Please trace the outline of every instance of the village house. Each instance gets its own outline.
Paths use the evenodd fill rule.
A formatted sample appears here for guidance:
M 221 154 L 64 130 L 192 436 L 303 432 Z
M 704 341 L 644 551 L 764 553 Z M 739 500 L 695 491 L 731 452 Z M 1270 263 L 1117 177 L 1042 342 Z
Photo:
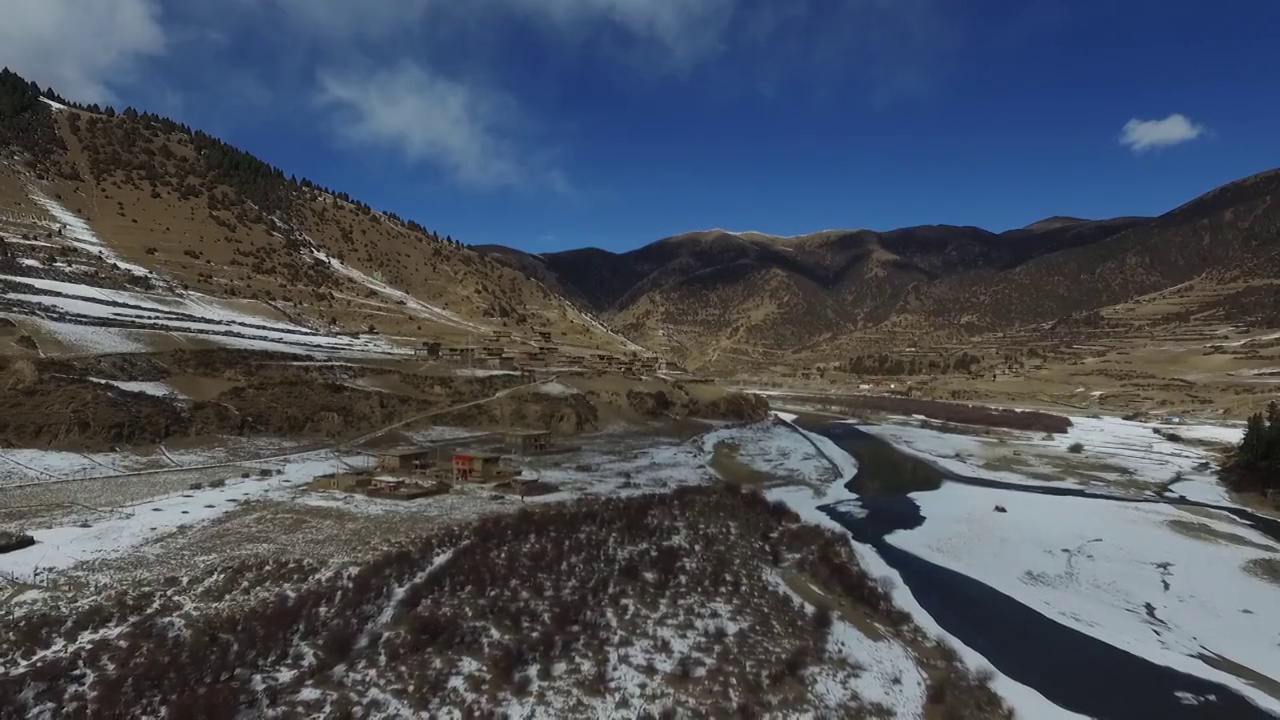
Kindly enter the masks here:
M 446 362 L 462 364 L 471 364 L 476 358 L 478 349 L 471 346 L 463 346 L 459 347 L 448 347 L 442 349 L 441 359 Z
M 375 452 L 375 467 L 378 471 L 394 473 L 420 473 L 431 469 L 435 464 L 436 451 L 432 449 L 416 448 L 400 448 Z
M 519 362 L 522 366 L 535 369 L 544 369 L 549 365 L 546 356 L 540 351 L 530 351 L 520 354 Z
M 313 482 L 313 487 L 318 490 L 328 490 L 344 492 L 353 492 L 368 489 L 372 482 L 372 477 L 366 474 L 356 473 L 338 473 L 316 477 Z
M 507 479 L 515 475 L 514 469 L 506 463 L 502 455 L 487 453 L 454 453 L 452 465 L 453 465 L 454 483 L 489 482 Z
M 549 431 L 526 431 L 507 433 L 507 445 L 512 454 L 523 455 L 528 455 L 544 453 L 551 449 L 551 435 Z
M 449 489 L 448 485 L 444 483 L 434 483 L 430 485 L 426 485 L 399 478 L 382 478 L 374 478 L 368 490 L 369 496 L 401 500 L 413 500 L 447 493 Z

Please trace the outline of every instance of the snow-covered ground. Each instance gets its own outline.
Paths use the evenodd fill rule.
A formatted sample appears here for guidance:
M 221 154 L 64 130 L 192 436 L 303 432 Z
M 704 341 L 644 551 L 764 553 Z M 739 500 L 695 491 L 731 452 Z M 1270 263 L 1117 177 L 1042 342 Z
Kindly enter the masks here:
M 578 390 L 574 388 L 557 381 L 552 381 L 537 386 L 535 390 L 544 394 L 561 397 L 565 397 L 580 394 Z
M 1271 611 L 1280 605 L 1280 588 L 1249 573 L 1243 566 L 1250 560 L 1275 557 L 1280 545 L 1223 514 L 1190 514 L 1173 506 L 1039 495 L 946 483 L 940 490 L 912 494 L 927 519 L 921 528 L 891 534 L 889 542 L 928 560 L 971 576 L 1071 627 L 1154 662 L 1224 684 L 1278 712 L 1280 702 L 1254 689 L 1245 681 L 1206 666 L 1194 655 L 1212 652 L 1270 677 L 1280 676 L 1280 634 Z M 997 504 L 1007 509 L 1007 513 L 992 513 Z
M 453 313 L 421 301 L 411 295 L 378 280 L 313 247 L 310 251 L 315 258 L 337 273 L 390 299 L 419 318 L 475 332 L 489 332 L 488 328 L 468 321 Z
M 137 275 L 153 276 L 149 270 L 141 266 L 125 261 L 97 236 L 88 223 L 59 202 L 30 187 L 28 193 L 32 200 L 44 208 L 55 221 L 51 227 L 58 229 L 63 240 L 82 250 L 98 256 L 110 263 Z
M 125 453 L 82 453 L 28 449 L 2 449 L 0 453 L 0 488 L 18 484 L 46 482 L 56 480 L 100 476 L 147 469 L 162 466 L 163 458 Z
M 0 451 L 0 492 L 14 492 L 18 486 L 43 490 L 56 487 L 56 502 L 83 504 L 83 511 L 53 520 L 53 526 L 29 531 L 38 541 L 34 547 L 0 556 L 0 572 L 30 579 L 34 568 L 63 569 L 82 561 L 115 558 L 140 551 L 177 528 L 213 520 L 246 501 L 269 500 L 343 510 L 362 516 L 428 513 L 443 520 L 471 518 L 495 511 L 491 491 L 479 486 L 420 502 L 382 500 L 342 493 L 319 493 L 300 490 L 299 486 L 338 467 L 366 467 L 368 456 L 351 455 L 337 459 L 327 450 L 294 454 L 280 441 L 248 442 L 228 438 L 225 449 L 161 450 L 148 456 L 131 453 L 77 453 L 28 449 Z M 530 503 L 561 502 L 584 496 L 628 495 L 716 481 L 699 444 L 605 435 L 585 439 L 587 447 L 574 453 L 531 459 L 536 476 L 557 486 L 557 493 L 526 499 Z M 101 494 L 123 483 L 153 478 L 157 491 L 141 490 L 142 501 L 124 507 Z M 413 431 L 416 441 L 431 442 L 477 436 L 473 429 L 442 427 Z M 241 477 L 256 467 L 282 472 L 264 479 Z M 236 463 L 193 474 L 192 469 L 221 463 Z M 225 479 L 226 487 L 208 488 L 209 479 Z M 188 490 L 189 481 L 203 481 L 204 489 Z M 83 491 L 86 483 L 95 486 L 91 497 Z M 14 498 L 0 496 L 0 509 Z M 144 473 L 116 478 L 121 473 Z
M 930 461 L 943 469 L 961 475 L 1032 485 L 1085 487 L 1094 492 L 1122 495 L 1148 495 L 1177 478 L 1168 495 L 1217 504 L 1232 504 L 1214 475 L 1217 460 L 1213 449 L 1198 443 L 1216 443 L 1224 447 L 1238 442 L 1243 434 L 1242 428 L 1223 426 L 1150 424 L 1111 418 L 1072 417 L 1073 427 L 1066 433 L 1049 436 L 1032 433 L 1007 432 L 996 438 L 956 434 L 919 427 L 914 419 L 898 418 L 897 424 L 859 425 L 864 431 L 888 441 L 900 449 Z M 1198 442 L 1188 444 L 1167 439 L 1167 432 Z M 1081 447 L 1078 453 L 1070 449 L 1078 443 Z
M 586 448 L 571 454 L 528 458 L 528 471 L 542 481 L 556 486 L 558 491 L 549 495 L 527 498 L 528 502 L 559 502 L 585 496 L 627 496 L 691 485 L 707 484 L 717 480 L 717 475 L 707 464 L 709 458 L 698 443 L 651 442 L 627 442 L 625 438 L 610 438 L 607 433 L 585 440 Z
M 836 615 L 827 639 L 826 650 L 834 657 L 843 658 L 862 671 L 851 676 L 838 665 L 828 664 L 811 671 L 814 693 L 825 707 L 837 710 L 857 699 L 889 709 L 892 718 L 918 718 L 926 700 L 926 680 L 912 652 L 900 642 L 889 638 L 872 639 L 850 623 Z M 775 588 L 799 603 L 806 602 L 775 574 L 771 579 Z
M 230 346 L 268 349 L 299 353 L 316 352 L 379 354 L 402 352 L 381 339 L 328 335 L 290 323 L 249 314 L 215 298 L 195 293 L 172 295 L 106 289 L 62 281 L 6 275 L 0 279 L 30 287 L 32 292 L 7 292 L 0 297 L 22 311 L 3 313 L 6 317 L 35 324 L 74 349 L 86 352 L 134 352 L 146 349 L 146 337 L 154 331 L 183 337 L 198 337 Z
M 269 458 L 289 453 L 297 445 L 281 439 L 225 437 L 220 439 L 218 447 L 178 450 L 167 450 L 162 446 L 152 453 L 126 452 L 85 453 L 36 449 L 0 449 L 0 488 L 22 485 L 37 485 L 51 482 L 109 477 L 127 473 L 136 473 L 176 467 L 189 468 L 235 462 L 247 458 Z
M 1193 658 L 1196 653 L 1212 652 L 1272 677 L 1280 670 L 1280 639 L 1268 610 L 1280 605 L 1280 589 L 1244 570 L 1244 563 L 1280 553 L 1280 546 L 1221 513 L 1184 511 L 1170 506 L 1039 495 L 947 483 L 938 491 L 913 494 L 927 519 L 921 528 L 890 534 L 888 541 L 931 561 L 973 577 L 1063 623 L 1150 660 L 1224 684 L 1274 709 L 1280 705 L 1240 681 Z M 531 460 L 540 479 L 558 486 L 554 494 L 526 499 L 530 503 L 558 502 L 589 495 L 625 495 L 716 481 L 709 463 L 718 443 L 733 443 L 741 463 L 791 481 L 766 489 L 767 497 L 784 501 L 806 521 L 840 530 L 819 507 L 833 504 L 847 512 L 859 512 L 859 500 L 839 479 L 854 476 L 858 464 L 831 440 L 797 429 L 779 412 L 777 422 L 719 428 L 686 444 L 607 433 L 583 438 L 584 450 Z M 360 516 L 429 512 L 459 519 L 502 510 L 484 488 L 410 504 L 332 493 L 300 492 L 298 486 L 336 466 L 332 455 L 314 452 L 269 463 L 284 473 L 265 479 L 239 480 L 239 469 L 227 469 L 227 487 L 184 492 L 96 516 L 89 527 L 68 525 L 35 531 L 37 546 L 0 556 L 0 571 L 28 579 L 37 568 L 64 568 L 79 562 L 148 551 L 152 542 L 181 528 L 211 521 L 247 501 L 274 500 L 347 511 Z M 1161 482 L 1175 471 L 1200 465 L 1204 451 L 1162 439 L 1147 425 L 1080 418 L 1071 434 L 1050 441 L 1038 436 L 1003 443 L 900 426 L 885 426 L 875 433 L 920 455 L 963 464 L 966 474 L 979 474 L 974 459 L 992 447 L 1008 452 L 1021 445 L 1074 458 L 1065 448 L 1081 441 L 1091 458 L 1124 469 L 1123 478 Z M 829 647 L 868 669 L 854 680 L 834 676 L 814 686 L 834 700 L 850 691 L 893 708 L 896 717 L 915 717 L 924 685 L 906 649 L 894 643 L 873 641 L 853 627 L 836 622 Z M 79 472 L 106 474 L 105 466 L 133 469 L 125 455 L 4 451 L 0 456 L 0 472 L 67 477 Z M 927 633 L 954 646 L 971 669 L 991 669 L 983 658 L 956 641 L 926 613 L 890 567 L 871 548 L 851 544 L 863 564 L 874 576 L 887 578 L 892 597 Z M 992 685 L 1023 718 L 1073 717 L 1034 691 L 996 672 Z M 470 433 L 457 427 L 422 430 L 420 440 L 442 440 Z M 200 464 L 206 452 L 172 454 L 181 464 Z M 1172 430 L 1191 438 L 1184 425 Z M 1003 469 L 1000 480 L 1018 473 Z
M 178 391 L 161 381 L 123 381 L 88 378 L 92 381 L 113 386 L 127 392 L 137 393 L 160 397 L 168 397 L 178 399 L 184 397 Z
M 946 642 L 954 648 L 968 667 L 974 670 L 986 669 L 992 672 L 992 686 L 1015 711 L 1020 718 L 1036 719 L 1075 718 L 1079 716 L 1061 709 L 1032 689 L 1013 680 L 995 670 L 981 655 L 965 646 L 947 632 L 922 608 L 894 570 L 874 550 L 851 541 L 851 545 L 863 566 L 870 574 L 883 580 L 897 606 L 910 614 L 914 622 L 933 638 Z M 807 522 L 844 532 L 843 528 L 818 507 L 835 504 L 842 512 L 858 512 L 860 507 L 857 495 L 844 488 L 844 482 L 836 481 L 820 492 L 807 487 L 791 486 L 771 488 L 765 492 L 769 499 L 783 501 Z M 814 442 L 828 461 L 836 465 L 842 478 L 851 478 L 857 471 L 857 462 L 830 439 L 792 427 L 797 432 Z M 775 416 L 786 421 L 794 420 L 793 414 L 775 412 Z
M 911 494 L 927 519 L 920 528 L 890 534 L 888 542 L 938 564 L 977 579 L 1064 624 L 1151 661 L 1226 685 L 1270 709 L 1280 711 L 1280 702 L 1241 679 L 1208 666 L 1194 656 L 1213 653 L 1269 677 L 1280 677 L 1280 636 L 1266 609 L 1280 606 L 1280 587 L 1247 571 L 1249 561 L 1276 557 L 1280 545 L 1225 513 L 1206 510 L 1187 511 L 1171 505 L 1056 496 L 947 483 L 938 490 Z M 861 426 L 866 431 L 954 473 L 1027 485 L 1087 485 L 1092 492 L 1145 497 L 1178 475 L 1167 496 L 1233 506 L 1213 474 L 1214 448 L 1168 440 L 1161 432 L 1223 446 L 1241 439 L 1239 427 L 1146 424 L 1115 419 L 1078 417 L 1069 433 L 1051 437 L 1015 433 L 1000 440 L 939 432 L 910 425 Z M 1084 446 L 1078 454 L 1068 451 L 1075 442 Z M 997 504 L 1008 512 L 993 513 Z
M 455 375 L 465 377 L 486 377 L 508 375 L 520 375 L 515 371 L 477 368 L 458 368 L 453 371 Z
M 795 483 L 825 486 L 836 479 L 836 469 L 818 450 L 813 441 L 788 426 L 770 423 L 763 423 L 744 427 L 729 427 L 710 432 L 702 436 L 703 451 L 710 457 L 720 443 L 730 443 L 737 447 L 736 458 L 756 470 L 772 475 L 781 482 L 791 484 Z
M 282 473 L 268 478 L 239 480 L 237 470 L 227 469 L 227 483 L 224 487 L 195 490 L 104 512 L 86 527 L 76 524 L 37 530 L 31 533 L 38 543 L 26 549 L 0 554 L 0 574 L 30 581 L 35 573 L 66 568 L 80 562 L 120 557 L 137 550 L 142 546 L 181 527 L 209 521 L 233 509 L 240 503 L 258 500 L 288 498 L 295 486 L 308 482 L 317 475 L 332 471 L 334 460 L 329 453 L 314 453 L 293 458 L 276 465 Z

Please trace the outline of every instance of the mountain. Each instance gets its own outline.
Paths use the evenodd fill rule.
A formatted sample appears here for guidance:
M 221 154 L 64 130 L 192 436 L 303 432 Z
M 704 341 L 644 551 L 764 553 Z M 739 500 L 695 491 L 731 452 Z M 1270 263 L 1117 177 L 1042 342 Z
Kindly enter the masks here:
M 961 342 L 1119 306 L 1159 292 L 1187 296 L 1169 304 L 1187 316 L 1266 324 L 1279 313 L 1267 283 L 1280 275 L 1278 247 L 1280 172 L 1264 173 L 1221 187 L 1159 217 L 1090 220 L 1059 215 L 1001 234 L 974 227 L 938 225 L 890 230 L 829 230 L 795 237 L 717 230 L 683 233 L 622 254 L 591 248 L 536 255 L 497 246 L 473 247 L 281 170 L 199 131 L 150 113 L 77 105 L 5 71 L 0 74 L 0 277 L 0 345 L 8 352 L 95 352 L 114 347 L 180 348 L 210 342 L 280 342 L 308 345 L 402 347 L 433 339 L 464 344 L 501 329 L 525 338 L 546 329 L 562 344 L 587 350 L 637 350 L 636 343 L 708 369 L 758 363 L 805 366 L 853 348 Z M 105 340 L 74 329 L 87 324 L 146 334 Z
M 945 342 L 1047 322 L 1112 306 L 1197 280 L 1202 295 L 1210 285 L 1222 291 L 1202 309 L 1223 312 L 1235 307 L 1240 320 L 1269 309 L 1246 285 L 1280 276 L 1280 172 L 1270 171 L 1226 185 L 1161 216 L 1090 220 L 1060 215 L 999 234 L 973 227 L 925 226 L 886 231 L 836 230 L 785 238 L 758 233 L 696 232 L 667 238 L 624 254 L 592 249 L 529 256 L 509 249 L 491 251 L 495 258 L 564 291 L 632 338 L 696 364 L 727 365 L 744 360 L 809 363 L 809 353 L 839 345 L 864 345 L 888 338 L 914 344 L 914 336 Z
M 49 283 L 151 293 L 218 304 L 219 312 L 248 316 L 237 321 L 240 331 L 260 320 L 294 327 L 293 334 L 344 335 L 375 332 L 389 345 L 419 345 L 425 339 L 464 341 L 502 329 L 530 338 L 534 330 L 551 329 L 563 344 L 616 350 L 628 345 L 541 282 L 451 238 L 285 172 L 197 130 L 150 113 L 73 104 L 5 70 L 0 76 L 0 272 L 8 278 L 0 304 L 9 315 L 38 313 L 22 295 L 56 292 Z M 86 323 L 86 309 L 62 301 L 58 321 Z M 147 342 L 169 342 L 155 333 Z

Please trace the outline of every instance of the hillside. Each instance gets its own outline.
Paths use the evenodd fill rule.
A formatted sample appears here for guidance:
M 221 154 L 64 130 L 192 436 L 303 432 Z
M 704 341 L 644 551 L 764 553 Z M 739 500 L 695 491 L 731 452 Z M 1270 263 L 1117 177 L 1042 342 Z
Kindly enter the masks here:
M 831 231 L 790 238 L 711 231 L 675 236 L 620 255 L 592 248 L 532 257 L 505 248 L 494 257 L 578 298 L 636 340 L 696 362 L 735 346 L 746 345 L 763 352 L 792 352 L 840 335 L 889 323 L 919 301 L 919 291 L 953 277 L 1014 268 L 1043 253 L 1100 241 L 1138 221 L 1123 220 L 1063 225 L 996 235 L 978 228 L 945 226 L 907 228 L 884 233 L 865 230 Z
M 1280 210 L 1274 200 L 1280 192 L 1280 174 L 1273 171 L 1224 186 L 1157 218 L 1084 219 L 1055 216 L 999 235 L 974 227 L 928 226 L 887 231 L 828 231 L 786 239 L 757 233 L 700 232 L 671 237 L 621 255 L 594 249 L 541 255 L 534 260 L 508 249 L 494 257 L 524 272 L 535 265 L 539 278 L 579 299 L 635 340 L 665 350 L 696 365 L 726 365 L 746 360 L 783 364 L 811 362 L 809 351 L 847 346 L 962 343 L 989 333 L 1003 332 L 1106 308 L 1195 281 L 1201 310 L 1243 322 L 1264 318 L 1275 311 L 1249 286 L 1280 275 Z
M 298 179 L 208 135 L 154 114 L 74 105 L 6 71 L 0 78 L 0 263 L 10 285 L 19 277 L 49 283 L 138 291 L 233 307 L 242 324 L 288 324 L 299 332 L 325 335 L 374 334 L 388 345 L 417 346 L 422 339 L 465 341 L 501 328 L 529 338 L 535 329 L 550 329 L 561 344 L 616 350 L 624 343 L 542 284 L 451 238 L 304 179 Z M 9 292 L 2 302 L 7 314 L 39 341 L 39 332 L 21 317 L 41 314 Z M 63 302 L 57 318 L 72 323 L 86 322 L 84 310 Z M 31 283 L 19 282 L 23 294 L 31 294 Z M 172 341 L 159 336 L 149 339 L 161 345 Z

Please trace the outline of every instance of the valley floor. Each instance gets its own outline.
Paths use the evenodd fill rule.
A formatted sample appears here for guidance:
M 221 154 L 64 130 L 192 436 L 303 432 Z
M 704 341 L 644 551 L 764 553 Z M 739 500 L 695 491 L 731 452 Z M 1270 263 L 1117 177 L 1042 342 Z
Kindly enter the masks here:
M 220 450 L 167 450 L 152 456 L 4 451 L 0 508 L 8 523 L 21 516 L 38 544 L 0 556 L 15 668 L 0 679 L 49 704 L 28 706 L 35 716 L 50 716 L 57 703 L 107 702 L 92 649 L 108 638 L 148 636 L 161 616 L 186 626 L 216 626 L 233 607 L 270 618 L 277 586 L 315 603 L 321 618 L 339 610 L 350 582 L 372 583 L 345 640 L 303 621 L 281 659 L 238 658 L 253 671 L 245 679 L 277 708 L 386 717 L 487 708 L 551 718 L 565 713 L 658 715 L 665 709 L 751 706 L 770 717 L 797 717 L 826 708 L 851 710 L 855 717 L 931 717 L 942 705 L 970 702 L 1000 713 L 986 683 L 1022 718 L 1074 716 L 960 641 L 940 623 L 874 548 L 849 539 L 837 516 L 866 514 L 843 480 L 858 473 L 858 462 L 829 437 L 801 430 L 781 418 L 754 425 L 711 425 L 688 441 L 654 427 L 620 426 L 578 437 L 573 451 L 529 460 L 547 494 L 522 499 L 486 486 L 461 487 L 445 495 L 408 502 L 309 489 L 310 478 L 363 460 L 281 441 L 229 442 Z M 1280 710 L 1280 647 L 1267 610 L 1280 602 L 1280 543 L 1221 509 L 1165 504 L 1184 499 L 1233 508 L 1210 473 L 1215 449 L 1238 438 L 1236 427 L 1164 426 L 1077 416 L 1063 435 L 967 429 L 903 417 L 859 428 L 950 474 L 992 486 L 946 481 L 940 487 L 908 490 L 924 522 L 886 535 L 889 545 L 979 581 L 1053 620 L 1134 655 L 1220 685 L 1271 711 Z M 559 601 L 506 615 L 491 601 L 512 589 L 478 569 L 506 565 L 545 576 L 543 592 L 613 608 L 602 615 L 558 621 Z M 86 667 L 56 698 L 28 683 L 56 659 Z M 797 525 L 768 509 L 710 490 L 727 482 L 763 493 L 805 521 Z M 405 430 L 428 444 L 475 433 L 465 428 L 422 426 Z M 411 680 L 403 653 L 423 646 L 434 660 L 422 682 Z M 573 660 L 539 644 L 539 631 L 585 643 Z M 404 597 L 437 596 L 441 615 L 424 616 Z M 1210 709 L 1216 698 L 1188 690 L 1178 703 Z M 325 660 L 335 642 L 350 661 Z M 818 525 L 839 534 L 809 536 Z M 724 575 L 710 586 L 693 578 Z M 118 619 L 83 623 L 105 612 Z M 636 592 L 649 600 L 617 603 Z
M 9 654 L 0 688 L 29 717 L 53 717 L 72 708 L 159 708 L 145 690 L 119 690 L 127 672 L 137 687 L 192 686 L 185 653 L 214 653 L 209 667 L 225 667 L 247 693 L 207 680 L 207 695 L 178 694 L 178 704 L 256 699 L 269 716 L 292 712 L 393 717 L 500 710 L 524 717 L 658 715 L 683 708 L 765 713 L 769 717 L 803 717 L 826 710 L 854 717 L 919 718 L 935 706 L 971 706 L 999 713 L 999 701 L 952 653 L 936 645 L 888 602 L 839 535 L 821 531 L 755 494 L 725 489 L 714 459 L 733 446 L 736 462 L 760 472 L 766 492 L 813 494 L 838 480 L 834 467 L 805 437 L 783 424 L 721 425 L 685 441 L 657 427 L 619 427 L 579 437 L 573 451 L 529 460 L 550 493 L 522 500 L 488 486 L 464 486 L 445 495 L 409 502 L 310 490 L 310 478 L 360 459 L 265 442 L 238 450 L 280 455 L 244 464 L 207 451 L 165 451 L 160 457 L 22 451 L 0 492 L 0 508 L 19 513 L 33 505 L 65 505 L 26 522 L 38 544 L 0 556 L 0 570 L 7 579 L 5 641 Z M 112 659 L 124 648 L 159 643 L 172 646 L 172 668 L 128 666 Z M 286 645 L 242 637 L 247 625 L 229 616 L 251 617 L 268 636 L 286 622 L 294 639 Z M 194 651 L 195 628 L 233 639 L 249 649 Z M 424 443 L 469 434 L 465 428 L 407 428 Z M 57 689 L 37 679 L 66 667 L 79 667 Z M 158 463 L 211 465 L 202 470 L 152 469 Z M 108 507 L 115 492 L 134 501 Z M 107 466 L 145 474 L 116 476 Z

